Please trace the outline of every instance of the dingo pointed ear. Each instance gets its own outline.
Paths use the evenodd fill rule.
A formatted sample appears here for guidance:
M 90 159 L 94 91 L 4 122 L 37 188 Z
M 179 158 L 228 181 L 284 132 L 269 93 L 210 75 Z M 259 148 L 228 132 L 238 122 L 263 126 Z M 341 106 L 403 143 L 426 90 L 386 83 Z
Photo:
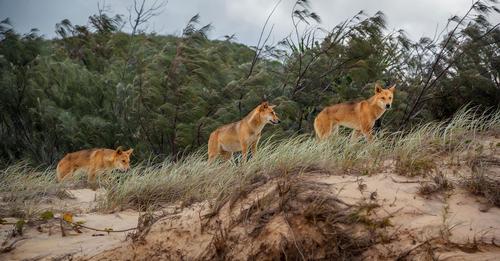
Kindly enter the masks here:
M 125 153 L 129 155 L 131 155 L 134 149 L 133 150 L 132 148 L 124 152 Z
M 262 102 L 260 106 L 260 109 L 267 109 L 269 107 L 269 103 L 266 101 L 264 102 Z
M 383 89 L 380 85 L 381 84 L 376 83 L 375 86 L 375 93 L 381 93 Z
M 116 150 L 116 153 L 119 155 L 123 153 L 123 147 L 122 146 L 118 146 Z
M 388 89 L 392 92 L 394 92 L 396 88 L 396 84 L 394 84 Z

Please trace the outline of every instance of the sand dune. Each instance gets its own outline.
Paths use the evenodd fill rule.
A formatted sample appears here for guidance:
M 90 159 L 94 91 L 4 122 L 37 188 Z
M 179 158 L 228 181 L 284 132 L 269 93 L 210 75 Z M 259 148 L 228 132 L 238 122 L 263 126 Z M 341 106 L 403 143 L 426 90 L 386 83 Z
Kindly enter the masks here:
M 206 200 L 186 207 L 168 206 L 168 214 L 161 215 L 149 228 L 127 238 L 128 232 L 114 233 L 98 232 L 82 228 L 81 234 L 66 228 L 66 236 L 62 236 L 60 223 L 55 219 L 42 224 L 27 226 L 22 237 L 16 237 L 13 250 L 0 255 L 1 260 L 49 260 L 53 259 L 108 260 L 208 260 L 215 259 L 238 260 L 312 259 L 385 260 L 425 260 L 432 257 L 444 260 L 497 260 L 500 256 L 500 208 L 488 203 L 485 198 L 473 195 L 461 186 L 459 181 L 471 173 L 467 164 L 448 165 L 444 157 L 435 173 L 440 173 L 454 184 L 454 188 L 429 194 L 418 193 L 422 185 L 432 177 L 403 177 L 394 173 L 393 162 L 389 160 L 373 175 L 349 175 L 343 172 L 330 172 L 299 169 L 291 173 L 272 177 L 262 176 L 218 208 Z M 39 208 L 70 211 L 75 215 L 74 221 L 84 221 L 87 227 L 118 230 L 137 226 L 140 213 L 132 209 L 108 214 L 96 211 L 97 198 L 105 191 L 94 191 L 87 189 L 69 190 L 75 198 L 62 200 L 54 199 Z M 13 225 L 0 225 L 0 237 L 6 239 Z M 500 177 L 500 170 L 496 165 L 490 167 L 489 172 L 493 180 Z M 492 158 L 500 159 L 494 147 L 489 154 Z M 493 137 L 493 143 L 498 144 L 500 139 Z M 8 222 L 16 222 L 11 217 Z

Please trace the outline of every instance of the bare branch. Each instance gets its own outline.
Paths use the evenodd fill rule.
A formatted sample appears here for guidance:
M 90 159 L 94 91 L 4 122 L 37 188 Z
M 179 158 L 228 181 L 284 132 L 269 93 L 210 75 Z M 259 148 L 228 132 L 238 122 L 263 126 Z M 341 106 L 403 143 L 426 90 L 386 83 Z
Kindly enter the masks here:
M 453 56 L 454 52 L 447 50 L 447 48 L 452 39 L 456 36 L 456 32 L 468 17 L 470 17 L 472 11 L 476 10 L 478 5 L 482 4 L 480 0 L 475 2 L 474 2 L 464 16 L 459 19 L 455 16 L 449 19 L 446 27 L 443 31 L 448 27 L 450 21 L 454 21 L 458 23 L 455 26 L 448 34 L 448 36 L 440 49 L 439 53 L 435 54 L 435 59 L 428 74 L 426 79 L 415 100 L 411 106 L 409 104 L 405 109 L 404 116 L 400 125 L 400 128 L 403 128 L 414 116 L 416 110 L 422 103 L 422 99 L 427 91 L 433 87 L 436 83 L 454 64 L 457 58 L 451 59 L 445 67 L 439 74 L 435 75 L 436 70 L 440 61 L 442 61 L 446 54 Z M 483 38 L 492 32 L 499 24 L 497 24 L 478 38 L 473 40 L 473 43 Z M 460 56 L 464 53 L 460 53 L 456 56 Z
M 137 34 L 141 26 L 147 23 L 150 19 L 159 15 L 163 12 L 163 8 L 167 5 L 167 1 L 155 0 L 149 7 L 145 5 L 146 0 L 134 0 L 134 5 L 128 8 L 129 14 L 129 23 L 132 29 L 131 35 Z
M 274 28 L 274 24 L 270 29 L 266 38 L 262 43 L 261 45 L 262 38 L 263 36 L 270 19 L 281 2 L 283 0 L 279 0 L 275 5 L 272 10 L 269 14 L 261 30 L 257 45 L 255 54 L 252 60 L 251 66 L 246 78 L 248 79 L 251 75 L 256 64 L 262 51 L 268 40 Z

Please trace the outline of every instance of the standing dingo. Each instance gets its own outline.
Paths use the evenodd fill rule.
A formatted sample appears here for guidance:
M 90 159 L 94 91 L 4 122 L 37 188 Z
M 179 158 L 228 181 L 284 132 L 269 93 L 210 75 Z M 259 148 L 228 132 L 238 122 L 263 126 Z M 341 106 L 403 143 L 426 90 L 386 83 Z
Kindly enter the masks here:
M 395 89 L 395 85 L 394 85 L 387 89 L 383 89 L 378 83 L 375 86 L 375 94 L 369 99 L 358 102 L 350 102 L 337 104 L 325 108 L 316 116 L 314 123 L 314 127 L 318 140 L 324 140 L 329 136 L 334 128 L 337 129 L 339 124 L 340 125 L 353 129 L 352 136 L 354 138 L 358 137 L 361 132 L 369 142 L 372 138 L 372 129 L 376 120 L 379 119 L 386 110 L 391 108 L 393 100 L 393 96 Z
M 255 155 L 256 147 L 261 135 L 262 130 L 267 123 L 278 124 L 280 121 L 273 109 L 276 105 L 269 105 L 268 102 L 263 102 L 242 119 L 240 121 L 228 124 L 220 127 L 211 133 L 208 143 L 208 155 L 209 161 L 213 161 L 214 158 L 220 154 L 225 160 L 231 159 L 232 153 L 241 151 L 243 156 L 243 160 L 246 161 L 249 146 L 253 155 Z

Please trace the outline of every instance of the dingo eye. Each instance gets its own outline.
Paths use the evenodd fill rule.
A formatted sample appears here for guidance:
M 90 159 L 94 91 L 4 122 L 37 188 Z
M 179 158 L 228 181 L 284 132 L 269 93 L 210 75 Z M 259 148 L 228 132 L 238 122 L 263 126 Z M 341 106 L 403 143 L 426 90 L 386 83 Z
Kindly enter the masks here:
M 121 161 L 124 163 L 126 163 L 126 161 L 124 160 Z

